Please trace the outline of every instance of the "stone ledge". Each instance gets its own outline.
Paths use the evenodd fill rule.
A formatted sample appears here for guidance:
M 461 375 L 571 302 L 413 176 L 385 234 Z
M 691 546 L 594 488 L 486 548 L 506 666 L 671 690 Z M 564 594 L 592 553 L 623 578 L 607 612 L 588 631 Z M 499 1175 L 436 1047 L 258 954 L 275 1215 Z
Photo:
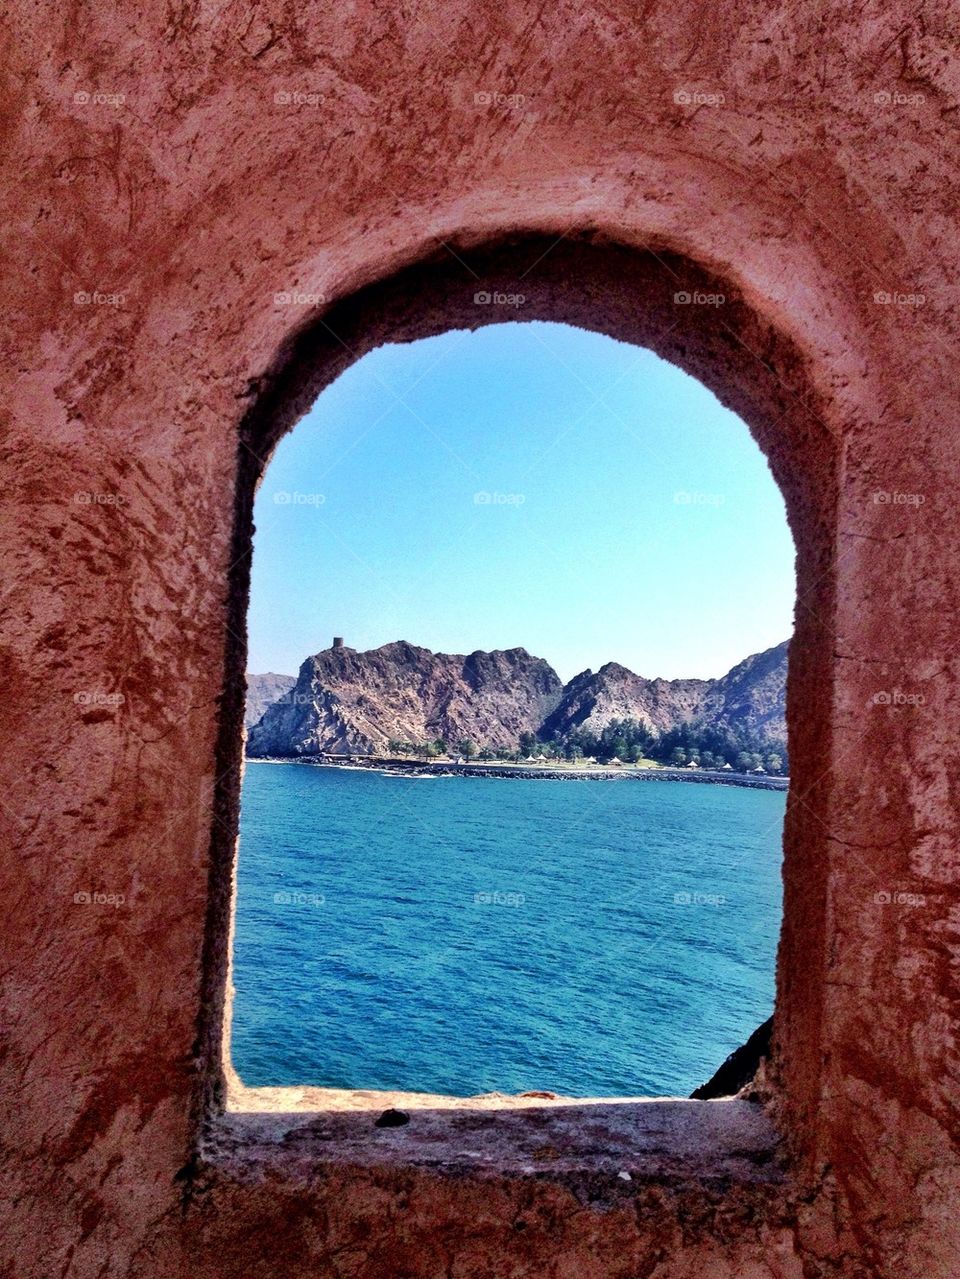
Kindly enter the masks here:
M 473 1098 L 442 1098 L 423 1094 L 356 1092 L 316 1089 L 256 1089 L 233 1094 L 232 1104 L 249 1103 L 244 1109 L 234 1108 L 210 1122 L 199 1160 L 209 1173 L 240 1181 L 284 1174 L 298 1181 L 323 1165 L 327 1169 L 429 1170 L 462 1178 L 534 1178 L 576 1188 L 589 1184 L 589 1198 L 630 1196 L 646 1185 L 697 1184 L 701 1191 L 729 1190 L 736 1185 L 767 1190 L 784 1186 L 785 1176 L 776 1132 L 761 1105 L 733 1097 L 709 1102 L 667 1098 L 598 1100 L 516 1097 L 494 1094 Z M 374 1119 L 387 1108 L 402 1108 L 411 1118 L 403 1127 L 376 1128 Z

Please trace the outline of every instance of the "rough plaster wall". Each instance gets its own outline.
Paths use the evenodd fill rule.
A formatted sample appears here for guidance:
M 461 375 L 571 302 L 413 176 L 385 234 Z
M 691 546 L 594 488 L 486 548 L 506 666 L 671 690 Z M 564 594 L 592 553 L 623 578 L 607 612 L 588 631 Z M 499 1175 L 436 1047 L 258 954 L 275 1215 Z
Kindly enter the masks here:
M 10 1204 L 0 1259 L 10 1275 L 562 1275 L 935 1276 L 960 1274 L 956 1205 L 957 621 L 960 460 L 957 336 L 956 14 L 949 5 L 656 4 L 301 5 L 265 4 L 11 5 L 6 17 L 3 395 L 2 867 L 4 1200 Z M 797 1193 L 760 1212 L 731 1191 L 729 1233 L 705 1213 L 683 1227 L 639 1193 L 633 1209 L 599 1210 L 542 1176 L 488 1185 L 421 1172 L 261 1169 L 253 1181 L 195 1163 L 198 1070 L 212 1059 L 200 993 L 216 984 L 217 923 L 228 885 L 210 876 L 212 808 L 229 827 L 231 789 L 217 784 L 233 703 L 220 715 L 225 669 L 243 650 L 225 629 L 236 608 L 237 501 L 254 466 L 237 434 L 319 304 L 277 304 L 276 293 L 295 290 L 336 300 L 434 255 L 463 258 L 463 292 L 472 294 L 471 254 L 502 235 L 582 234 L 692 260 L 743 305 L 722 341 L 712 314 L 674 357 L 736 399 L 756 379 L 758 436 L 776 454 L 769 376 L 786 378 L 783 459 L 800 458 L 809 415 L 824 427 L 807 513 L 798 494 L 795 532 L 820 548 L 801 580 L 799 619 L 815 642 L 791 672 L 791 713 L 805 764 L 792 793 L 778 1020 L 778 1113 L 797 1162 Z M 518 1204 L 540 1213 L 544 1226 L 519 1247 L 511 1223 Z M 824 552 L 811 527 L 830 505 L 827 480 L 836 486 L 835 522 Z M 549 255 L 517 284 L 533 300 Z M 120 906 L 73 901 L 93 890 L 125 898 Z M 923 304 L 876 302 L 877 292 L 923 296 Z

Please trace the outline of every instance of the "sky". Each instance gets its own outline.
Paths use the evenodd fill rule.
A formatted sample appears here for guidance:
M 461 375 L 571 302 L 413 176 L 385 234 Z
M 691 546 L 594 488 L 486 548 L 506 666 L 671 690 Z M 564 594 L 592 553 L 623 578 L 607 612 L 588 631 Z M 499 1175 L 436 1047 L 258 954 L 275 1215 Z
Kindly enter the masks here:
M 794 549 L 780 492 L 746 426 L 696 380 L 647 350 L 562 324 L 510 322 L 377 349 L 358 361 L 322 393 L 307 416 L 280 443 L 257 490 L 248 669 L 295 674 L 305 657 L 329 646 L 335 634 L 360 651 L 400 639 L 438 651 L 458 653 L 519 647 L 548 660 L 563 679 L 614 660 L 647 677 L 714 677 L 791 635 L 795 591 Z

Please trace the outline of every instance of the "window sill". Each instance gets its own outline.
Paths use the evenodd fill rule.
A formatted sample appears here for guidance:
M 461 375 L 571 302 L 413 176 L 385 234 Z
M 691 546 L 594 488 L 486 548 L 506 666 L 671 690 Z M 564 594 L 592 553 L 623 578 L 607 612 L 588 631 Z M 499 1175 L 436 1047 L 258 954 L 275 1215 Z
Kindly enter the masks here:
M 651 1184 L 727 1192 L 734 1185 L 757 1188 L 763 1198 L 786 1180 L 775 1130 L 761 1105 L 734 1097 L 706 1102 L 675 1098 L 588 1099 L 520 1097 L 492 1094 L 467 1099 L 424 1094 L 301 1088 L 232 1089 L 227 1110 L 209 1124 L 200 1161 L 219 1176 L 244 1181 L 267 1174 L 309 1183 L 320 1164 L 332 1169 L 421 1170 L 469 1179 L 528 1178 L 562 1184 L 588 1200 L 620 1200 Z M 376 1128 L 374 1120 L 390 1107 L 405 1111 L 410 1121 L 399 1127 Z

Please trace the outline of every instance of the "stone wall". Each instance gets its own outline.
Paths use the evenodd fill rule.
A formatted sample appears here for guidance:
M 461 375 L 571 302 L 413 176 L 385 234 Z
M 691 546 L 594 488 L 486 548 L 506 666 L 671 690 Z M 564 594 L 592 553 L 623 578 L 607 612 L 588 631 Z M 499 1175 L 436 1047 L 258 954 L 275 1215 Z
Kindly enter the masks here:
M 958 601 L 960 441 L 958 433 L 956 83 L 952 6 L 695 3 L 451 3 L 443 6 L 156 3 L 86 6 L 12 3 L 5 20 L 3 438 L 2 790 L 4 1226 L 0 1273 L 24 1278 L 319 1275 L 358 1279 L 557 1276 L 946 1279 L 960 1272 L 956 1130 Z M 792 763 L 775 1044 L 766 1111 L 754 1102 L 479 1107 L 421 1098 L 407 1129 L 374 1130 L 371 1112 L 383 1099 L 245 1094 L 223 1057 L 253 489 L 272 446 L 332 377 L 375 344 L 517 316 L 562 319 L 652 347 L 700 378 L 748 421 L 784 492 L 798 551 L 798 612 L 788 692 Z M 522 309 L 479 300 L 522 293 Z M 721 306 L 676 299 L 722 293 Z

